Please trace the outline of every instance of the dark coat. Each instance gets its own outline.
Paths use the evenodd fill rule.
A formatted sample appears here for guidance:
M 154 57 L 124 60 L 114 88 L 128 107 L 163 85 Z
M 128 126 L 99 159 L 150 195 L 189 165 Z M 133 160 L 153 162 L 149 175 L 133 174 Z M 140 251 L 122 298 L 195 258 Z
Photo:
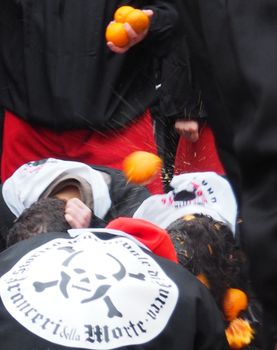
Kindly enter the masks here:
M 172 261 L 157 256 L 143 249 L 137 258 L 142 260 L 150 266 L 146 259 L 152 259 L 157 264 L 155 278 L 159 278 L 157 282 L 153 280 L 147 283 L 158 283 L 157 288 L 162 294 L 164 298 L 149 299 L 148 294 L 139 296 L 142 300 L 142 305 L 152 304 L 153 310 L 151 315 L 159 320 L 159 309 L 161 305 L 167 306 L 167 296 L 164 291 L 168 291 L 173 283 L 177 286 L 178 292 L 177 302 L 169 319 L 160 333 L 150 341 L 143 341 L 139 344 L 134 344 L 132 327 L 125 327 L 132 345 L 120 346 L 118 350 L 200 350 L 228 350 L 228 346 L 225 337 L 223 320 L 208 289 L 186 270 Z M 2 350 L 28 350 L 32 349 L 39 350 L 52 350 L 73 349 L 73 347 L 65 347 L 43 339 L 29 331 L 13 318 L 5 308 L 0 299 L 0 318 L 1 322 L 0 333 L 0 341 Z M 74 252 L 74 245 L 70 247 L 70 241 L 75 241 L 64 234 L 58 233 L 47 233 L 15 244 L 0 254 L 0 277 L 12 268 L 19 259 L 32 250 L 57 238 L 63 238 L 63 242 L 68 241 L 68 248 L 73 250 L 66 252 L 61 250 L 57 253 L 63 258 Z M 119 296 L 110 298 L 119 306 L 120 296 L 125 299 L 123 304 L 132 309 L 132 293 L 128 293 L 128 266 L 130 268 L 124 255 L 121 260 L 121 272 L 125 270 L 125 277 L 120 277 L 118 272 L 118 279 L 124 279 L 119 291 Z M 81 322 L 78 328 L 78 334 L 86 333 L 85 337 L 91 339 L 91 343 L 88 343 L 88 348 L 94 349 L 93 344 L 97 338 L 103 337 L 103 332 L 97 334 L 86 332 L 88 327 Z M 171 283 L 163 285 L 160 275 L 160 268 L 171 279 Z M 91 254 L 91 264 L 94 268 L 96 273 L 100 266 L 96 263 L 99 255 Z M 147 317 L 142 319 L 138 322 L 143 326 L 139 330 L 144 332 L 148 322 Z M 97 236 L 101 240 L 105 239 L 114 240 L 112 235 L 107 236 L 104 231 Z M 114 327 L 115 321 L 107 318 L 105 322 L 107 329 Z M 19 291 L 13 286 L 12 293 L 17 293 L 15 302 L 21 305 L 23 301 L 18 299 Z M 90 316 L 92 324 L 97 324 L 97 313 Z M 140 270 L 140 261 L 135 268 L 137 275 L 149 267 Z M 59 285 L 55 285 L 51 290 L 60 295 Z M 62 323 L 65 315 L 57 313 L 57 319 Z M 53 299 L 49 300 L 46 292 L 45 303 L 54 303 Z M 57 265 L 56 270 L 63 270 L 65 266 Z M 28 300 L 28 291 L 23 290 L 24 295 Z M 137 285 L 144 283 L 143 281 L 136 281 Z M 32 308 L 29 312 L 33 310 L 39 315 L 37 310 Z M 131 319 L 134 328 L 136 322 Z M 79 273 L 85 272 L 86 266 Z M 123 324 L 119 318 L 118 325 Z M 61 326 L 59 334 L 63 332 Z M 140 334 L 136 334 L 138 341 Z M 123 311 L 122 318 L 126 317 Z M 88 318 L 87 313 L 83 317 Z M 149 274 L 154 272 L 150 269 Z M 72 296 L 70 291 L 68 297 Z M 85 293 L 83 290 L 78 293 Z M 99 301 L 104 304 L 104 300 Z M 82 308 L 83 312 L 87 309 Z M 29 261 L 33 260 L 31 256 Z M 66 273 L 69 279 L 71 277 Z M 134 311 L 134 320 L 136 316 Z
M 167 48 L 167 43 L 170 39 L 177 20 L 177 12 L 170 0 L 136 0 L 131 2 L 134 7 L 152 9 L 155 13 L 146 39 L 123 54 L 115 54 L 106 45 L 105 30 L 108 23 L 112 20 L 115 10 L 127 2 L 120 0 L 115 1 L 105 0 L 92 1 L 88 0 L 77 1 L 71 0 L 2 0 L 0 18 L 0 105 L 32 124 L 48 128 L 55 131 L 63 131 L 69 129 L 85 129 L 100 130 L 122 127 L 129 121 L 141 115 L 156 97 L 155 80 L 154 57 L 162 55 Z
M 277 338 L 277 276 L 275 266 L 277 266 L 277 198 L 276 194 L 277 166 L 277 120 L 276 116 L 277 106 L 277 47 L 276 43 L 277 23 L 277 9 L 275 0 L 230 1 L 210 0 L 186 0 L 180 2 L 180 10 L 192 55 L 199 74 L 199 80 L 206 99 L 210 125 L 213 127 L 217 142 L 233 153 L 239 163 L 242 181 L 242 187 L 239 192 L 242 200 L 242 243 L 250 258 L 250 274 L 255 290 L 265 309 L 265 332 L 269 334 L 264 349 L 273 349 L 272 340 Z M 227 174 L 234 185 L 237 180 L 232 167 L 226 167 Z M 223 160 L 224 165 L 228 164 L 229 160 L 227 156 Z

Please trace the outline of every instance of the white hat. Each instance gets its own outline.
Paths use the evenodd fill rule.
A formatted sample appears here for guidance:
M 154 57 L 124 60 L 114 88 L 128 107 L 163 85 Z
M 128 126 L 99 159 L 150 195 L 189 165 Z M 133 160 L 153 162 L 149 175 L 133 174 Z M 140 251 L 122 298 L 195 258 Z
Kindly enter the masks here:
M 93 197 L 92 200 L 94 214 L 100 218 L 104 218 L 111 205 L 111 201 L 108 187 L 103 177 L 100 172 L 93 169 L 84 163 L 72 161 L 67 161 L 51 158 L 30 162 L 23 165 L 14 172 L 12 176 L 5 181 L 2 188 L 3 197 L 10 210 L 18 217 L 22 212 L 25 209 L 42 197 L 45 197 L 45 193 L 49 190 L 53 190 L 53 184 L 57 184 L 57 179 L 63 180 L 71 178 L 80 182 L 80 179 L 83 178 L 88 184 L 91 187 L 90 192 Z
M 216 221 L 220 221 L 229 226 L 233 233 L 235 232 L 237 213 L 237 203 L 231 187 L 228 181 L 223 177 L 213 172 L 198 172 L 194 173 L 188 173 L 174 176 L 170 184 L 173 190 L 166 194 L 152 196 L 144 201 L 134 214 L 134 218 L 142 218 L 158 225 L 164 229 L 171 223 L 181 217 L 190 214 L 202 214 L 210 216 Z

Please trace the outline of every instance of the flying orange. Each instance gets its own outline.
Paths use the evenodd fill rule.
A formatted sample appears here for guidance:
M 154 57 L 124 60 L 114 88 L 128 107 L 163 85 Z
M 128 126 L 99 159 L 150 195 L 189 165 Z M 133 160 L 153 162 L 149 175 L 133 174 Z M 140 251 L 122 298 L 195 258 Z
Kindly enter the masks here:
M 126 157 L 123 162 L 123 170 L 128 181 L 138 184 L 144 185 L 149 183 L 157 176 L 161 169 L 162 165 L 162 161 L 160 157 L 152 153 L 143 151 L 135 151 Z

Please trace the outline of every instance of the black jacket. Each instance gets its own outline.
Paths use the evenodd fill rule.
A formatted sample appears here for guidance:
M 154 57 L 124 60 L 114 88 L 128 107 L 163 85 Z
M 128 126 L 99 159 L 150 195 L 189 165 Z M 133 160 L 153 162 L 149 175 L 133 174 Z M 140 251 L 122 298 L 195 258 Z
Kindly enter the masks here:
M 186 119 L 184 120 L 196 119 L 199 121 L 206 121 L 206 114 L 203 103 L 200 89 L 198 85 L 191 60 L 191 56 L 187 42 L 187 37 L 179 26 L 178 32 L 172 40 L 167 55 L 160 60 L 160 79 L 161 85 L 158 90 L 159 92 L 158 104 L 159 113 L 164 118 L 168 118 L 174 121 L 177 119 Z
M 95 299 L 103 307 L 102 316 L 97 313 L 87 315 L 87 309 L 82 308 L 82 319 L 75 334 L 88 338 L 91 342 L 87 341 L 88 349 L 99 349 L 96 344 L 101 343 L 102 349 L 112 336 L 112 331 L 114 327 L 115 337 L 128 335 L 131 345 L 119 346 L 118 350 L 224 350 L 228 349 L 224 332 L 224 324 L 221 316 L 207 288 L 185 269 L 169 260 L 156 256 L 148 251 L 133 249 L 129 254 L 137 253 L 137 265 L 127 263 L 126 255 L 118 256 L 115 270 L 117 273 L 119 261 L 121 275 L 115 273 L 117 280 L 114 285 L 121 283 L 119 294 L 111 294 L 114 290 L 112 285 L 110 290 L 104 291 Z M 71 298 L 73 294 L 84 295 L 88 291 L 71 289 L 73 275 L 85 273 L 90 268 L 86 265 L 82 269 L 68 270 L 71 266 L 68 257 L 74 260 L 75 239 L 68 239 L 68 235 L 56 233 L 48 233 L 17 243 L 0 254 L 0 277 L 12 268 L 17 261 L 27 253 L 45 243 L 57 238 L 63 238 L 63 245 L 67 241 L 67 247 L 58 248 L 58 253 L 63 259 L 67 258 L 67 269 L 63 274 L 69 278 L 64 286 L 56 284 L 45 284 L 46 292 L 41 290 L 45 303 L 53 303 L 54 296 L 50 301 L 47 295 L 49 291 L 54 292 L 56 296 L 61 297 L 61 289 L 65 293 L 67 298 Z M 0 299 L 0 343 L 3 350 L 51 350 L 72 349 L 76 347 L 58 345 L 43 339 L 29 331 L 13 318 L 7 311 Z M 161 332 L 152 340 L 134 344 L 134 337 L 140 340 L 140 334 L 147 331 L 150 317 L 159 319 L 159 312 L 171 300 L 170 293 L 172 280 L 179 291 L 176 304 L 170 317 Z M 135 275 L 128 272 L 136 272 L 137 277 L 144 274 L 147 268 L 140 269 L 140 265 L 148 263 L 147 280 L 152 275 L 152 282 L 160 292 L 156 298 L 149 298 L 148 294 L 127 293 L 130 279 Z M 24 295 L 25 300 L 31 297 L 30 292 L 35 294 L 34 288 L 16 289 L 14 284 L 19 283 L 16 279 L 7 287 L 11 287 L 10 292 L 17 295 L 11 295 L 14 302 L 19 309 L 25 306 L 24 313 L 30 317 L 32 311 L 38 315 L 35 322 L 44 323 L 40 319 L 47 316 L 38 313 L 39 306 L 36 310 L 21 299 L 18 294 Z M 106 335 L 105 340 L 103 331 L 97 333 L 96 328 L 84 324 L 88 317 L 92 326 L 97 324 L 99 316 L 103 318 L 106 313 L 107 305 L 103 304 L 105 298 L 114 303 L 112 307 L 116 307 L 123 313 L 116 320 L 107 318 L 100 326 L 106 325 L 106 330 L 109 334 L 110 338 Z M 141 298 L 140 304 L 145 305 L 145 317 L 137 318 L 133 299 L 137 297 Z M 57 310 L 56 316 L 60 323 L 59 330 L 60 337 L 64 337 L 63 328 L 69 318 Z M 103 264 L 97 264 L 98 254 L 90 254 L 91 265 L 94 266 L 94 275 L 100 271 Z M 131 310 L 130 319 L 125 320 L 127 326 L 131 320 L 132 326 L 125 327 L 124 335 L 120 330 L 124 321 L 126 307 Z M 171 280 L 171 282 L 163 285 L 159 268 L 161 268 Z M 106 239 L 113 241 L 113 236 L 101 232 L 98 236 L 101 240 Z M 32 265 L 41 252 L 41 250 L 27 261 Z M 53 278 L 42 274 L 39 278 L 44 282 Z M 59 272 L 65 270 L 64 266 L 53 266 Z M 141 278 L 135 284 L 141 288 L 144 282 Z M 93 307 L 92 302 L 87 303 L 87 308 Z M 155 262 L 159 267 L 155 267 L 155 276 L 153 268 Z M 113 280 L 104 280 L 100 284 L 106 283 Z M 74 280 L 78 286 L 81 281 Z M 151 305 L 147 313 L 147 307 L 150 303 Z M 70 330 L 66 329 L 66 333 L 70 334 Z M 122 298 L 126 299 L 122 305 Z M 37 281 L 32 275 L 32 280 Z M 154 262 L 147 260 L 152 258 Z M 91 287 L 88 283 L 87 288 Z M 124 252 L 124 248 L 120 248 Z
M 242 239 L 244 247 L 249 255 L 251 278 L 255 291 L 262 302 L 265 312 L 265 323 L 264 331 L 269 334 L 265 349 L 273 349 L 272 341 L 277 342 L 277 276 L 275 266 L 277 266 L 277 217 L 276 213 L 277 203 L 276 190 L 277 168 L 277 145 L 276 147 L 277 123 L 276 113 L 277 107 L 277 47 L 276 43 L 277 27 L 277 9 L 275 0 L 230 1 L 210 0 L 186 0 L 180 2 L 180 9 L 195 64 L 198 70 L 202 89 L 206 97 L 210 124 L 213 128 L 218 142 L 233 153 L 238 161 L 242 179 L 242 187 L 239 192 L 242 200 Z M 236 179 L 232 167 L 227 167 L 227 173 L 234 185 Z M 223 161 L 224 165 L 228 164 L 228 156 Z
M 109 192 L 112 204 L 110 209 L 102 220 L 95 216 L 92 216 L 91 227 L 105 227 L 109 221 L 120 216 L 131 217 L 143 201 L 150 196 L 150 193 L 146 187 L 127 183 L 126 179 L 122 171 L 102 166 L 91 166 L 93 169 L 107 173 L 111 177 L 111 182 L 109 186 Z M 2 193 L 2 184 L 0 190 L 0 209 L 1 213 L 0 220 L 0 250 L 5 248 L 5 239 L 9 229 L 12 225 L 15 218 L 14 214 L 9 209 L 4 200 Z
M 101 171 L 107 173 L 111 178 L 111 184 L 109 190 L 110 195 L 112 203 L 111 207 L 104 219 L 107 222 L 118 217 L 123 216 L 128 217 L 132 217 L 134 213 L 143 201 L 151 195 L 145 186 L 136 185 L 127 182 L 126 177 L 124 176 L 122 171 L 102 166 L 90 166 L 95 170 Z
M 156 98 L 155 81 L 154 57 L 165 53 L 177 19 L 177 13 L 171 0 L 136 0 L 131 2 L 133 7 L 154 9 L 154 15 L 147 38 L 124 54 L 116 54 L 107 48 L 105 38 L 105 30 L 108 23 L 113 19 L 113 15 L 118 6 L 125 5 L 127 1 L 94 0 L 84 0 L 80 1 L 70 0 L 2 0 L 0 18 L 0 105 L 27 121 L 57 131 L 63 131 L 67 129 L 104 129 L 119 128 L 140 115 Z

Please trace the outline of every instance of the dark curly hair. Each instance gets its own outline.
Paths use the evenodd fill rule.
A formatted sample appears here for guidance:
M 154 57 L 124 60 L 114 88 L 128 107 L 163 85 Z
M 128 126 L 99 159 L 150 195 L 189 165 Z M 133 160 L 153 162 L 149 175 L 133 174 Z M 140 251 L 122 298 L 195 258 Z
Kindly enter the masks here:
M 54 198 L 47 198 L 41 199 L 34 203 L 28 208 L 24 210 L 20 216 L 18 217 L 8 233 L 6 245 L 8 247 L 20 241 L 42 233 L 51 232 L 65 232 L 71 228 L 65 219 L 64 215 L 65 209 L 65 201 Z
M 227 225 L 203 214 L 195 214 L 188 217 L 181 218 L 175 221 L 171 224 L 166 229 L 170 235 L 176 250 L 180 264 L 196 276 L 202 274 L 207 278 L 211 292 L 221 310 L 224 294 L 227 288 L 242 288 L 241 266 L 243 257 L 242 253 L 236 246 L 235 240 L 232 232 Z

